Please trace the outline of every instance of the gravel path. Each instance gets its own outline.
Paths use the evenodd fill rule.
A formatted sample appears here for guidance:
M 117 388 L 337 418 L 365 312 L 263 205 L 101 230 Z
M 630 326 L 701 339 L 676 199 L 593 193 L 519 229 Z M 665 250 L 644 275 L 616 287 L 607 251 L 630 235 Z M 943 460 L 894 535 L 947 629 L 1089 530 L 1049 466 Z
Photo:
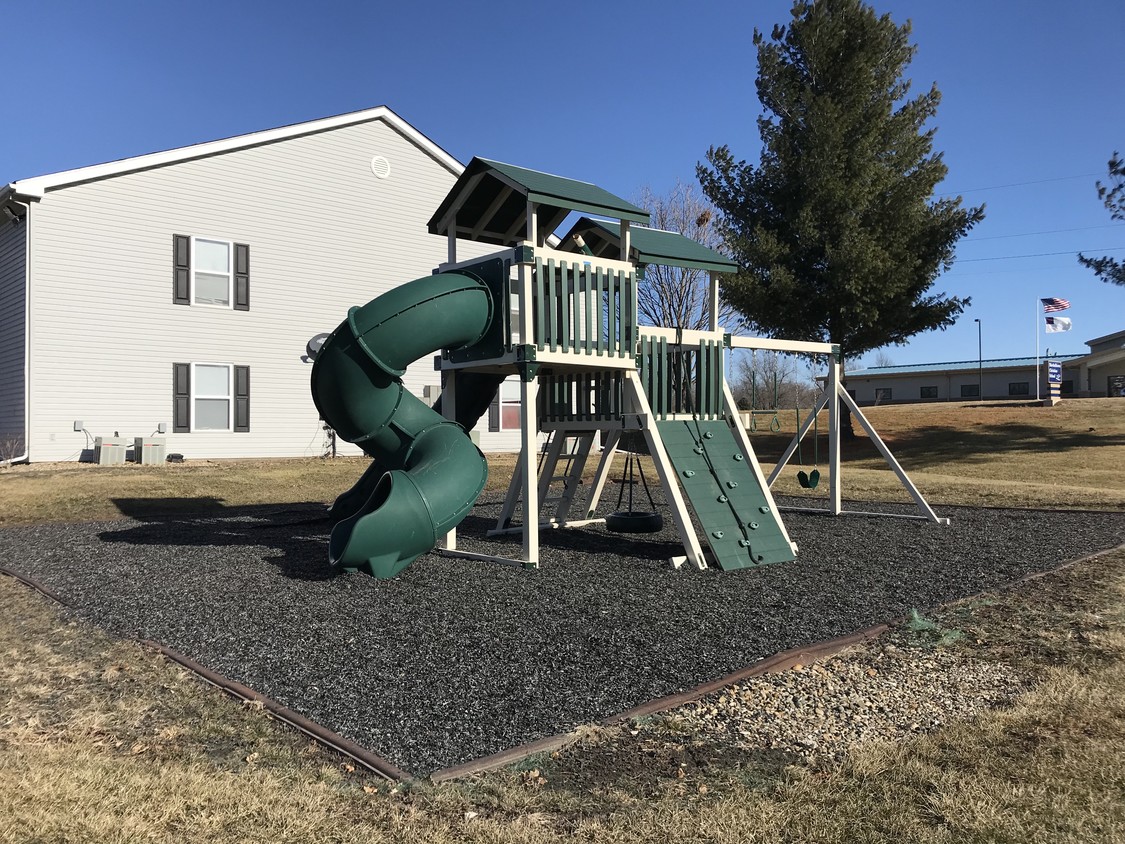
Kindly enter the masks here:
M 814 664 L 737 683 L 677 711 L 676 716 L 702 736 L 748 748 L 780 752 L 814 765 L 841 760 L 852 747 L 870 741 L 895 741 L 936 730 L 949 721 L 968 718 L 990 708 L 1009 704 L 1032 685 L 1032 676 L 1003 663 L 981 662 L 947 649 L 923 649 L 901 646 L 905 637 L 896 630 L 873 643 L 853 648 Z
M 658 696 L 677 693 L 776 652 L 840 635 L 1000 584 L 1125 541 L 1125 514 L 944 508 L 950 527 L 899 519 L 786 514 L 787 527 L 802 549 L 797 562 L 738 572 L 671 570 L 663 561 L 679 551 L 671 529 L 633 542 L 597 527 L 544 533 L 540 571 L 427 555 L 389 583 L 360 575 L 334 576 L 326 562 L 327 532 L 318 507 L 242 509 L 205 516 L 0 530 L 0 564 L 40 580 L 84 616 L 118 633 L 157 640 L 327 726 L 418 775 L 600 719 Z M 501 506 L 495 494 L 479 504 L 460 531 L 462 549 L 515 555 L 519 538 L 484 539 Z

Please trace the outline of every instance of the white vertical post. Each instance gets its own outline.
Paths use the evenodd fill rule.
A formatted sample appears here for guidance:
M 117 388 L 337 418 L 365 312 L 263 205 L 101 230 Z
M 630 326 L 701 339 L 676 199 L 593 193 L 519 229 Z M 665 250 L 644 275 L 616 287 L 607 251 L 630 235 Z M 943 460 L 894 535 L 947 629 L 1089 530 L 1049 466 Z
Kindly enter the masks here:
M 709 275 L 708 304 L 708 324 L 710 332 L 719 330 L 719 285 L 717 273 L 710 270 Z
M 1040 330 L 1039 326 L 1040 298 L 1035 299 L 1035 317 L 1034 321 L 1035 327 L 1035 344 L 1036 348 L 1035 355 L 1035 365 L 1034 376 L 1036 384 L 1036 402 L 1040 401 L 1039 373 L 1040 363 L 1039 358 L 1040 354 L 1039 349 L 1039 340 Z
M 537 221 L 536 206 L 532 201 L 528 200 L 526 204 L 526 215 L 527 219 L 526 226 L 526 232 L 527 240 L 536 246 L 543 245 L 539 242 Z
M 524 504 L 523 549 L 522 559 L 526 564 L 538 569 L 539 533 L 539 500 L 538 479 L 534 467 L 538 427 L 537 410 L 538 379 L 534 376 L 525 381 L 521 376 L 521 458 L 524 462 L 522 469 L 522 492 Z
M 445 419 L 452 421 L 456 420 L 457 382 L 456 370 L 448 370 L 443 373 L 442 396 L 442 414 Z M 439 547 L 448 550 L 457 550 L 457 537 L 456 526 L 453 526 L 439 542 Z
M 518 265 L 519 288 L 518 293 L 518 344 L 534 344 L 534 332 L 533 323 L 534 317 L 533 294 L 533 284 L 534 266 L 522 263 Z
M 628 220 L 620 220 L 620 260 L 628 263 L 630 259 L 629 255 L 631 247 L 630 225 Z
M 830 494 L 829 507 L 832 514 L 839 515 L 842 511 L 842 502 L 840 468 L 841 407 L 840 392 L 844 389 L 841 383 L 840 362 L 836 354 L 829 354 L 828 382 L 825 387 L 829 397 L 828 405 L 829 411 L 829 480 Z

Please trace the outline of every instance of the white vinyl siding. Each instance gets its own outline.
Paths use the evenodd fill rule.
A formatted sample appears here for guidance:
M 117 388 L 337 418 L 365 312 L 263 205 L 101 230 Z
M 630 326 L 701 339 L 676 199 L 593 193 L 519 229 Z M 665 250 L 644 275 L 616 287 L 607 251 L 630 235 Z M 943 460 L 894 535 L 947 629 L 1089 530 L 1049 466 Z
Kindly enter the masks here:
M 0 223 L 0 461 L 20 456 L 25 452 L 25 313 L 26 291 L 25 259 L 27 220 L 15 222 Z
M 446 240 L 426 233 L 426 222 L 455 181 L 454 173 L 380 119 L 48 192 L 36 208 L 34 278 L 32 460 L 74 460 L 84 447 L 84 436 L 71 430 L 79 418 L 92 434 L 148 435 L 161 423 L 172 424 L 171 366 L 176 361 L 234 361 L 253 370 L 253 424 L 251 432 L 201 431 L 168 434 L 168 450 L 189 458 L 307 456 L 323 454 L 324 436 L 309 390 L 311 363 L 303 353 L 309 337 L 335 329 L 353 305 L 360 305 L 399 284 L 428 275 L 446 256 Z M 249 312 L 216 307 L 181 307 L 173 303 L 171 245 L 174 234 L 206 236 L 252 245 L 253 304 Z M 429 355 L 407 369 L 404 384 L 416 396 L 440 380 Z M 391 177 L 379 180 L 370 171 L 370 160 L 377 153 L 391 162 Z M 360 455 L 360 449 L 340 441 L 339 454 Z M 482 435 L 481 448 L 490 451 L 492 435 Z M 467 257 L 487 250 L 462 245 Z

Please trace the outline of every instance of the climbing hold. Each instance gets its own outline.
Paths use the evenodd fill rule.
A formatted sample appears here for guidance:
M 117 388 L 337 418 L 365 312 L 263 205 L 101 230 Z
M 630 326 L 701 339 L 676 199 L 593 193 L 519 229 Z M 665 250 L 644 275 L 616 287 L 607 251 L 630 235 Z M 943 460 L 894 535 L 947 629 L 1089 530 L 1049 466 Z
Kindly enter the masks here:
M 713 438 L 714 434 L 710 431 L 706 431 L 703 435 L 704 439 L 709 439 Z
M 759 511 L 764 514 L 768 513 L 770 512 L 770 508 L 764 505 L 759 507 Z
M 736 461 L 742 461 L 744 458 L 742 454 L 735 454 L 733 459 Z
M 737 488 L 738 487 L 738 483 L 734 481 L 728 481 L 727 484 L 728 488 L 733 489 Z
M 743 539 L 738 541 L 738 546 L 745 548 L 749 548 L 750 544 L 749 540 Z
M 712 536 L 718 539 L 722 539 L 724 535 L 724 532 L 720 530 L 712 531 Z
M 720 495 L 717 497 L 717 501 L 721 503 L 725 503 L 729 500 L 727 496 L 725 495 Z
M 701 456 L 704 452 L 704 449 L 702 445 L 698 445 L 693 449 L 696 454 L 700 454 Z
M 755 522 L 750 522 L 749 524 L 749 528 L 753 530 L 757 530 L 759 527 L 759 523 Z
M 695 473 L 693 470 L 684 470 L 683 473 L 684 476 L 690 478 L 690 477 L 694 477 Z

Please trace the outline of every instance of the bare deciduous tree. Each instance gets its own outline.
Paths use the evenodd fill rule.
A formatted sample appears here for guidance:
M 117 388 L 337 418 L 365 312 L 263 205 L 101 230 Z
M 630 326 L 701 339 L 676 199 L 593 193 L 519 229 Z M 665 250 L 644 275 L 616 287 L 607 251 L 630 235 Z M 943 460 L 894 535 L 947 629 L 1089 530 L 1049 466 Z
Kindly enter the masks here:
M 759 351 L 754 354 L 742 354 L 736 362 L 731 387 L 739 407 L 745 410 L 760 410 L 806 408 L 812 407 L 822 387 L 815 381 L 815 376 L 823 373 L 811 358 L 799 357 L 772 352 Z
M 653 265 L 648 265 L 638 291 L 638 310 L 640 321 L 649 325 L 698 330 L 707 329 L 708 272 L 703 270 Z M 653 228 L 677 232 L 706 246 L 717 249 L 720 244 L 713 222 L 713 208 L 693 185 L 678 181 L 668 194 L 658 195 L 648 187 L 643 187 L 634 202 L 649 211 L 651 216 L 650 224 Z M 741 319 L 720 300 L 720 325 L 732 330 Z
M 875 354 L 873 367 L 889 367 L 895 365 L 892 357 L 887 349 L 878 349 Z

